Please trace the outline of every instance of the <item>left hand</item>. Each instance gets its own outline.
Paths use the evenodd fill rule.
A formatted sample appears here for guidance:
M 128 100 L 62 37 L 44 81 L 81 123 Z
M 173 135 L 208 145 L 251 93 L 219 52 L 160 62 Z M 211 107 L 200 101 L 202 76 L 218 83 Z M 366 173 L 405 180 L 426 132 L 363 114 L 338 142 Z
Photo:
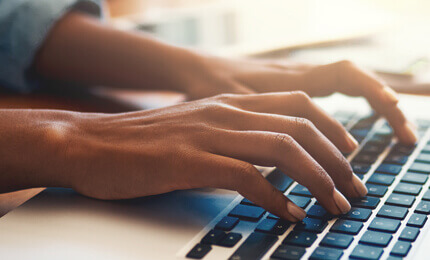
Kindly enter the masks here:
M 414 144 L 417 139 L 414 133 L 412 124 L 408 121 L 397 105 L 398 99 L 395 92 L 381 80 L 371 73 L 363 70 L 349 61 L 342 61 L 325 65 L 315 65 L 266 61 L 244 60 L 236 60 L 205 56 L 201 56 L 186 83 L 185 91 L 190 99 L 195 99 L 212 96 L 222 93 L 252 93 L 275 92 L 299 90 L 306 92 L 309 96 L 325 96 L 337 92 L 352 96 L 364 96 L 375 111 L 385 117 L 392 127 L 400 142 L 406 144 Z

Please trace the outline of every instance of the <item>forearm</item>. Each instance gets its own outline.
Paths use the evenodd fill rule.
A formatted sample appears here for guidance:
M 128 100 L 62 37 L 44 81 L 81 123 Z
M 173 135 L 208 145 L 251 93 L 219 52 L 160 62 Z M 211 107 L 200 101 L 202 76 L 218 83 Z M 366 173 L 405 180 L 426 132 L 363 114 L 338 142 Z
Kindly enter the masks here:
M 73 126 L 69 123 L 74 116 L 72 112 L 41 110 L 0 110 L 0 192 L 6 192 L 25 188 L 53 186 L 68 187 L 69 183 L 67 176 L 63 171 L 61 155 L 67 146 L 66 134 Z
M 103 85 L 115 87 L 181 90 L 195 63 L 196 55 L 190 51 L 162 43 L 144 34 L 120 31 L 104 25 L 94 19 L 78 13 L 70 13 L 60 20 L 52 30 L 35 59 L 34 65 L 37 73 L 49 79 L 62 80 L 92 85 Z

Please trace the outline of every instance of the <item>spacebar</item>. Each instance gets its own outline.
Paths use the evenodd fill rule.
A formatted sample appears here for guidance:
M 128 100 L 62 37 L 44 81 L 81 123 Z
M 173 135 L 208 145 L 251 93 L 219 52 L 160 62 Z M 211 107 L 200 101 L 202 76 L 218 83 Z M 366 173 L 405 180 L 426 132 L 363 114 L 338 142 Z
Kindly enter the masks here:
M 263 257 L 265 253 L 269 250 L 278 239 L 278 237 L 272 235 L 255 232 L 248 237 L 229 259 L 232 260 L 255 259 L 259 259 Z

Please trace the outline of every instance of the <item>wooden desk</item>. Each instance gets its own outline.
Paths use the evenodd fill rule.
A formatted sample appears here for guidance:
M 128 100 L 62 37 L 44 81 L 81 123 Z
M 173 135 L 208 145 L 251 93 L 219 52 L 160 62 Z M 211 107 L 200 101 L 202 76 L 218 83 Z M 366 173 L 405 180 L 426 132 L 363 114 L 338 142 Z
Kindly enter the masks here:
M 65 93 L 42 93 L 31 95 L 20 95 L 8 93 L 0 93 L 0 109 L 10 108 L 56 109 L 68 110 L 86 112 L 100 112 L 109 113 L 130 111 L 172 104 L 183 100 L 183 96 L 176 93 L 144 92 L 140 92 L 99 90 L 92 93 L 85 92 Z M 24 190 L 8 193 L 0 194 L 0 217 L 22 204 L 43 190 L 45 188 L 36 188 L 32 189 Z

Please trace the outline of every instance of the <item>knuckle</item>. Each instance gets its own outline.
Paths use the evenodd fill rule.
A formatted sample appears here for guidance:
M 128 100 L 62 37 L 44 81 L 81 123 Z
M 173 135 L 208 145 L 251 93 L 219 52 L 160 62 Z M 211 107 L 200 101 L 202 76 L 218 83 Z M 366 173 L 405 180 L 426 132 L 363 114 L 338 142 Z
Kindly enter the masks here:
M 302 91 L 297 91 L 292 94 L 297 101 L 297 107 L 300 108 L 300 114 L 304 115 L 308 115 L 311 110 L 312 110 L 311 107 L 313 106 L 313 102 L 310 96 L 306 93 Z
M 294 124 L 296 132 L 296 133 L 300 135 L 305 134 L 310 132 L 314 132 L 315 127 L 313 123 L 308 119 L 299 117 L 295 117 L 294 120 Z
M 233 109 L 231 106 L 224 103 L 219 102 L 215 102 L 207 105 L 203 108 L 203 112 L 215 116 L 224 115 L 227 113 L 231 112 Z
M 333 64 L 336 69 L 337 72 L 338 70 L 338 73 L 343 73 L 356 69 L 356 67 L 354 63 L 352 61 L 348 60 L 342 60 Z
M 342 61 L 338 61 L 336 64 L 342 67 L 353 67 L 354 65 L 354 63 L 352 61 L 348 60 L 340 60 Z
M 244 185 L 246 181 L 252 180 L 252 177 L 256 174 L 256 170 L 258 172 L 254 166 L 248 163 L 244 162 L 239 162 L 234 164 L 233 164 L 231 168 L 230 180 L 229 182 L 234 188 L 239 190 Z
M 306 103 L 311 101 L 311 100 L 310 96 L 306 93 L 302 91 L 295 91 L 291 93 L 291 94 L 294 98 L 299 100 L 302 103 Z
M 228 103 L 230 102 L 239 96 L 239 94 L 227 93 L 222 93 L 224 94 L 220 94 L 214 97 L 214 99 L 222 103 Z
M 279 133 L 274 135 L 274 140 L 275 146 L 286 153 L 288 153 L 293 150 L 296 146 L 296 142 L 291 136 L 284 134 Z
M 242 177 L 246 178 L 255 173 L 255 169 L 256 170 L 254 166 L 248 163 L 238 163 L 236 166 L 235 171 L 238 175 L 238 177 L 242 178 Z

